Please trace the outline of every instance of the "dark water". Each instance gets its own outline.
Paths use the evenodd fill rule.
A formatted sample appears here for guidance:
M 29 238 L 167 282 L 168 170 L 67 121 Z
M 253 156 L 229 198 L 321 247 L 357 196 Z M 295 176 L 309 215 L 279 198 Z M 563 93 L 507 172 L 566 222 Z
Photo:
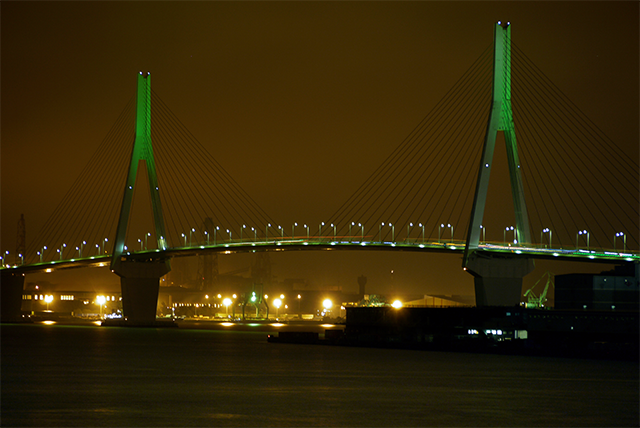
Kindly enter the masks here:
M 265 328 L 236 330 L 111 328 L 83 326 L 13 325 L 2 325 L 2 426 L 578 426 L 638 426 L 639 386 L 638 363 L 531 357 L 523 357 L 267 343 Z

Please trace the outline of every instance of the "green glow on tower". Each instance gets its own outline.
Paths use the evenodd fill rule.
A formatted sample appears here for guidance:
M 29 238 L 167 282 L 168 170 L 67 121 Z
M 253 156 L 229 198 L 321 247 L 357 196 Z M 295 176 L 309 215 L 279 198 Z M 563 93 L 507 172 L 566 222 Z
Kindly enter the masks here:
M 135 136 L 119 219 L 111 264 L 111 269 L 118 273 L 124 251 L 125 240 L 132 203 L 138 168 L 141 163 L 146 166 L 148 178 L 157 244 L 158 249 L 166 249 L 166 236 L 152 145 L 151 134 L 151 100 L 150 73 L 144 75 L 141 71 L 137 80 L 137 96 L 136 117 Z
M 516 223 L 516 235 L 518 243 L 531 243 L 530 231 L 517 148 L 511 101 L 511 24 L 498 21 L 494 28 L 494 60 L 492 101 L 478 176 L 463 260 L 463 266 L 467 266 L 469 256 L 478 248 L 484 212 L 497 132 L 502 130 L 505 140 Z

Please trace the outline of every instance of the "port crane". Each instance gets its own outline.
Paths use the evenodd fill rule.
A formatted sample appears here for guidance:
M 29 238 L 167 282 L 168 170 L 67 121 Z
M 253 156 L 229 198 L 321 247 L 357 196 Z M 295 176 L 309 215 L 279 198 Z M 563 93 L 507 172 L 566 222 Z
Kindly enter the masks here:
M 524 293 L 524 297 L 528 299 L 524 306 L 527 308 L 532 308 L 537 309 L 544 308 L 544 305 L 547 300 L 546 297 L 550 285 L 555 286 L 552 278 L 553 274 L 547 271 L 531 288 Z M 540 296 L 536 296 L 533 290 L 541 280 L 545 278 L 546 276 L 546 284 L 543 291 Z

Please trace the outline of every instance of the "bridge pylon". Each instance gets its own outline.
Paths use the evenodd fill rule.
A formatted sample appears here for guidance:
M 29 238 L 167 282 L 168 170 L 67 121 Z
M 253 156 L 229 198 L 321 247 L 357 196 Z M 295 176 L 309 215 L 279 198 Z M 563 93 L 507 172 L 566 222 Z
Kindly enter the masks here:
M 137 175 L 139 167 L 146 168 L 148 178 L 156 239 L 158 249 L 166 249 L 166 236 L 151 137 L 151 100 L 150 73 L 144 74 L 140 72 L 137 82 L 136 120 L 134 141 L 115 240 L 111 263 L 111 268 L 121 279 L 123 310 L 126 320 L 136 323 L 155 322 L 160 278 L 170 271 L 169 259 L 151 256 L 143 260 L 128 260 L 124 249 Z
M 0 283 L 2 287 L 2 295 L 0 301 L 0 322 L 18 322 L 22 321 L 21 307 L 23 295 L 25 277 L 24 273 L 16 272 L 12 269 L 2 269 L 0 272 Z
M 510 23 L 497 21 L 494 28 L 494 57 L 492 98 L 474 199 L 463 259 L 463 267 L 475 277 L 476 299 L 476 306 L 491 306 L 495 305 L 508 306 L 519 304 L 523 277 L 534 269 L 533 260 L 524 258 L 515 258 L 506 256 L 490 257 L 478 252 L 479 242 L 496 139 L 498 131 L 502 131 L 505 139 L 516 225 L 514 244 L 531 242 L 530 231 L 518 154 L 511 101 L 511 38 Z

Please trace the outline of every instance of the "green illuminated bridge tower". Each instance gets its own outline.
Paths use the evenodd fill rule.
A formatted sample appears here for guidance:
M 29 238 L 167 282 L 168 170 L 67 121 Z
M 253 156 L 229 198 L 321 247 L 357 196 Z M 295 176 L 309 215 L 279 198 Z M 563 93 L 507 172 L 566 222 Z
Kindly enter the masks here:
M 487 255 L 477 252 L 480 236 L 496 139 L 498 131 L 503 131 L 506 146 L 509 171 L 516 223 L 515 241 L 530 243 L 530 231 L 516 141 L 511 100 L 511 35 L 509 22 L 497 22 L 494 28 L 494 55 L 492 100 L 478 175 L 474 199 L 463 259 L 463 267 L 474 276 L 477 306 L 496 305 L 518 305 L 521 296 L 522 278 L 534 269 L 533 259 L 517 258 L 493 254 Z
M 111 263 L 111 270 L 121 277 L 123 312 L 132 323 L 152 322 L 155 318 L 160 278 L 170 271 L 169 259 L 165 257 L 150 257 L 144 260 L 131 261 L 124 258 L 125 250 L 125 241 L 139 166 L 147 171 L 155 231 L 158 249 L 166 249 L 165 230 L 151 137 L 151 97 L 150 74 L 139 73 L 137 83 L 137 91 L 135 136 L 117 229 Z

